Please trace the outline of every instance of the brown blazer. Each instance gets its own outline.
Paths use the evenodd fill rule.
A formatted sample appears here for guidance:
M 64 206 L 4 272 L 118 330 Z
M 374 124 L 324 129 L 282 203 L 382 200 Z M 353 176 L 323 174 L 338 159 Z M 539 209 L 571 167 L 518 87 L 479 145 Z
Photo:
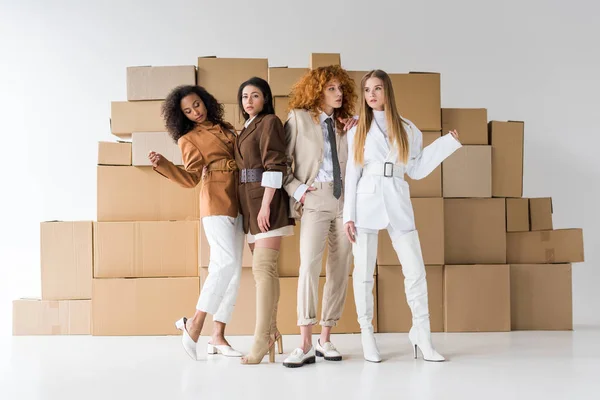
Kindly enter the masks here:
M 203 183 L 200 194 L 200 217 L 222 215 L 236 218 L 239 213 L 237 194 L 237 186 L 239 179 L 237 167 L 234 157 L 235 134 L 220 126 L 205 122 L 180 138 L 178 144 L 182 153 L 184 168 L 175 166 L 171 161 L 164 159 L 154 170 L 162 175 L 186 188 L 195 188 L 202 179 Z M 202 174 L 205 165 L 208 170 L 203 178 Z
M 284 179 L 288 168 L 285 150 L 285 135 L 282 123 L 276 115 L 258 115 L 239 135 L 236 141 L 235 152 L 235 159 L 239 169 L 250 169 L 261 168 L 265 171 L 278 171 L 282 173 Z M 252 182 L 250 183 L 240 183 L 238 187 L 240 207 L 244 220 L 244 232 L 255 235 L 261 233 L 257 220 L 260 209 L 265 188 L 261 186 L 261 182 Z M 289 199 L 287 193 L 281 188 L 276 190 L 275 194 L 270 205 L 270 229 L 272 230 L 289 225 L 294 225 L 294 220 L 289 218 Z

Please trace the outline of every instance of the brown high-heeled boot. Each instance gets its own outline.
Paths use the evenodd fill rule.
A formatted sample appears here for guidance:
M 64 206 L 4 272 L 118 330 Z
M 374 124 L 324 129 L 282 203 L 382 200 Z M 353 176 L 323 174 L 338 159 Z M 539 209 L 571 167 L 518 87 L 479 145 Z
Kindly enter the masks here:
M 254 341 L 251 352 L 241 360 L 242 364 L 259 364 L 267 353 L 269 353 L 269 362 L 275 362 L 275 355 L 274 351 L 275 341 L 272 330 L 274 312 L 278 299 L 279 287 L 279 281 L 277 270 L 277 263 L 279 251 L 266 248 L 255 248 L 253 256 L 253 264 L 252 268 L 256 286 L 256 321 L 254 337 Z

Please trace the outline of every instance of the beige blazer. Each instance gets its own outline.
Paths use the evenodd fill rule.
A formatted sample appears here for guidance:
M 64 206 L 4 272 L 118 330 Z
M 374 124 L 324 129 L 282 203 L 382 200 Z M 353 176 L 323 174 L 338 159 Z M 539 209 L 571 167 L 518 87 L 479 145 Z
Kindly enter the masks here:
M 302 204 L 296 200 L 293 196 L 297 188 L 303 183 L 309 186 L 313 184 L 323 160 L 324 144 L 323 131 L 317 118 L 316 121 L 308 110 L 294 109 L 289 112 L 285 125 L 286 143 L 286 152 L 290 159 L 289 166 L 290 170 L 284 178 L 284 187 L 290 198 L 290 216 L 297 219 L 301 217 L 302 211 Z M 346 167 L 348 153 L 347 134 L 336 125 L 336 141 L 338 158 L 342 175 L 342 183 L 345 179 Z

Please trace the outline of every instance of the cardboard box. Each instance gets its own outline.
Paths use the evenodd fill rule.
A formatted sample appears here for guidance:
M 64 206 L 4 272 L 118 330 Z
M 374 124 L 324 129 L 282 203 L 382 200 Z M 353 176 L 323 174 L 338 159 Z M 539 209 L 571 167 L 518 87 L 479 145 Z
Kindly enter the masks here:
M 94 278 L 163 277 L 198 277 L 198 221 L 158 221 L 156 222 L 94 222 Z
M 92 291 L 92 271 L 93 255 L 92 251 L 93 235 L 91 221 L 68 222 L 41 222 L 40 229 L 40 242 L 42 293 L 42 300 L 91 299 Z
M 444 261 L 444 200 L 441 198 L 416 198 L 412 200 L 416 228 L 418 232 L 421 245 L 425 265 L 435 264 L 442 265 Z M 386 230 L 381 230 L 379 234 L 377 261 L 378 265 L 400 265 L 397 255 L 393 247 L 389 234 Z
M 530 230 L 532 231 L 553 230 L 553 224 L 552 215 L 553 213 L 552 198 L 529 198 L 529 212 L 531 225 Z
M 452 130 L 457 130 L 459 134 L 462 145 L 488 145 L 487 113 L 487 109 L 483 108 L 479 109 L 472 109 L 444 108 L 441 110 L 442 116 L 442 132 L 445 133 Z
M 256 306 L 256 293 L 254 280 L 251 269 L 243 269 L 240 287 L 236 304 L 231 321 L 227 324 L 227 335 L 253 335 L 255 326 Z M 298 277 L 293 277 L 280 278 L 280 299 L 278 305 L 278 329 L 284 335 L 292 334 L 297 335 L 300 330 L 297 324 L 297 297 Z M 350 276 L 347 289 L 347 296 L 343 312 L 337 326 L 332 329 L 332 333 L 360 333 L 360 327 L 358 323 L 354 299 L 352 278 Z M 325 278 L 319 278 L 319 295 L 320 299 L 316 318 L 320 319 L 321 313 L 323 290 L 325 283 Z M 212 318 L 207 318 L 201 334 L 209 337 L 212 333 L 213 325 Z M 375 282 L 374 291 L 375 307 L 373 325 L 377 333 L 377 286 Z M 207 268 L 201 268 L 201 282 L 204 283 L 208 274 Z M 319 324 L 313 326 L 313 333 L 320 333 L 321 328 Z M 288 344 L 287 352 L 291 351 Z
M 401 115 L 411 121 L 422 131 L 439 131 L 442 129 L 441 122 L 441 86 L 439 73 L 427 73 L 411 72 L 407 74 L 390 74 L 395 96 L 397 109 Z
M 233 125 L 236 131 L 240 131 L 244 129 L 245 121 L 238 104 L 223 104 L 224 110 L 224 120 L 229 123 Z
M 281 96 L 287 97 L 291 93 L 293 86 L 310 70 L 307 68 L 299 68 L 277 67 L 273 67 L 268 69 L 268 81 L 271 88 L 272 94 L 274 97 Z
M 94 279 L 93 284 L 92 325 L 92 334 L 96 336 L 111 336 L 168 335 L 178 335 L 182 334 L 175 327 L 175 321 L 184 316 L 193 316 L 199 293 L 199 278 L 151 278 L 129 279 Z
M 511 306 L 510 269 L 509 265 L 445 265 L 444 271 L 445 332 L 506 332 L 511 330 Z
M 571 264 L 522 264 L 518 265 L 511 265 L 511 330 L 573 330 L 572 302 L 572 269 Z
M 287 120 L 290 97 L 275 97 L 274 100 L 275 113 L 280 120 L 281 120 L 284 125 Z
M 492 197 L 492 151 L 491 146 L 463 146 L 443 162 L 443 194 L 444 198 L 488 198 Z
M 231 58 L 199 57 L 198 59 L 197 84 L 203 87 L 217 99 L 220 103 L 231 104 L 238 104 L 237 96 L 240 85 L 252 77 L 259 77 L 265 80 L 268 80 L 268 59 Z
M 320 67 L 335 65 L 341 65 L 341 57 L 339 53 L 312 53 L 310 57 L 310 69 L 316 69 Z
M 182 85 L 196 85 L 196 68 L 193 66 L 149 66 L 127 67 L 127 98 L 129 101 L 150 100 L 164 100 L 175 87 Z
M 507 233 L 507 262 L 511 264 L 535 264 L 558 263 L 572 263 L 584 261 L 584 253 L 583 234 L 582 229 L 562 229 L 555 230 L 524 232 L 513 232 Z
M 404 288 L 404 277 L 400 266 L 386 266 L 378 265 L 377 289 L 378 293 L 378 327 L 380 333 L 404 332 L 408 332 L 412 325 L 412 315 L 407 303 Z M 431 266 L 427 265 L 426 269 L 431 330 L 434 332 L 444 332 L 443 282 L 443 266 Z
M 104 165 L 127 166 L 131 165 L 132 161 L 132 144 L 129 142 L 98 142 L 98 165 Z
M 425 178 L 420 180 L 413 180 L 407 175 L 405 175 L 405 180 L 409 183 L 410 191 L 411 198 L 428 197 L 442 197 L 442 166 L 440 165 Z M 437 139 L 441 137 L 441 132 L 423 132 L 423 148 L 431 144 Z
M 518 198 L 523 196 L 523 168 L 524 146 L 524 122 L 505 122 L 491 121 L 489 124 L 490 144 L 492 145 L 492 195 L 495 197 L 513 197 Z
M 151 167 L 134 167 L 98 166 L 97 193 L 97 220 L 101 222 L 110 221 L 144 221 L 179 220 L 197 220 L 199 216 L 199 196 L 201 184 L 192 189 L 182 187 L 154 171 Z
M 444 199 L 445 264 L 506 264 L 506 230 L 505 199 Z
M 132 135 L 132 166 L 150 166 L 152 165 L 148 157 L 149 152 L 152 151 L 157 152 L 176 165 L 183 165 L 182 155 L 178 145 L 173 140 L 167 132 L 134 132 Z
M 529 203 L 528 199 L 520 198 L 506 198 L 506 210 L 507 232 L 529 231 Z
M 133 132 L 161 132 L 166 131 L 165 123 L 161 113 L 162 101 L 146 101 L 142 102 L 111 102 L 111 131 L 113 135 L 125 138 L 129 138 Z
M 89 335 L 91 332 L 91 300 L 62 300 L 58 301 L 34 299 L 22 299 L 13 301 L 13 335 Z

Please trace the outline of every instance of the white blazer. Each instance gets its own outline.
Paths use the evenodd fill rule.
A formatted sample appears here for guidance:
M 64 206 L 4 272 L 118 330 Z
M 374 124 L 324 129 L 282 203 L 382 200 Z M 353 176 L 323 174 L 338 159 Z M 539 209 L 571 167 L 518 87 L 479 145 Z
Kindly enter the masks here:
M 386 135 L 373 120 L 366 139 L 364 151 L 364 166 L 358 165 L 354 163 L 354 141 L 356 126 L 348 132 L 348 157 L 345 181 L 345 200 L 343 216 L 344 223 L 352 220 L 357 228 L 380 230 L 391 225 L 394 230 L 409 231 L 415 230 L 414 216 L 410 196 L 409 185 L 404 179 L 404 173 L 416 180 L 425 178 L 446 158 L 462 146 L 450 133 L 442 136 L 424 149 L 422 147 L 422 133 L 410 120 L 403 124 L 409 138 L 409 159 L 406 165 L 400 162 L 397 147 L 390 149 Z

